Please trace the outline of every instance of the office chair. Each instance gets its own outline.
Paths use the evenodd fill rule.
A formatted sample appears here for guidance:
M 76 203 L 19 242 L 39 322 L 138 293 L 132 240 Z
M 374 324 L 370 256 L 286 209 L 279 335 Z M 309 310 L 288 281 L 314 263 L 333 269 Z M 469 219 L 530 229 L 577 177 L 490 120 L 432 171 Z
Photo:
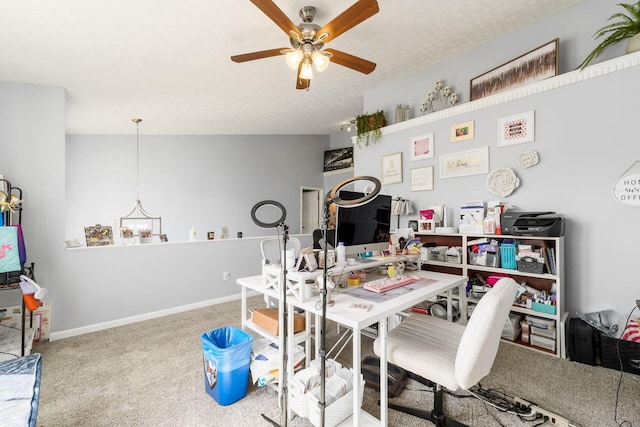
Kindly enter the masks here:
M 270 238 L 261 241 L 261 249 L 263 260 L 268 260 L 272 264 L 276 264 L 281 261 L 283 247 L 281 238 Z M 294 250 L 295 256 L 299 256 L 301 249 L 301 243 L 299 239 L 290 237 L 287 243 L 287 250 Z M 279 302 L 275 299 L 265 295 L 264 299 L 268 307 L 277 307 Z M 292 265 L 287 265 L 287 268 L 295 267 Z
M 512 278 L 505 278 L 498 281 L 490 291 L 478 302 L 466 327 L 437 317 L 417 314 L 410 316 L 394 329 L 390 330 L 387 336 L 387 353 L 388 361 L 410 372 L 410 377 L 434 389 L 434 401 L 432 410 L 405 407 L 389 403 L 389 408 L 401 411 L 430 421 L 437 426 L 466 427 L 466 425 L 449 418 L 443 413 L 443 387 L 451 391 L 462 389 L 466 390 L 475 385 L 490 372 L 497 353 L 502 332 L 516 294 L 517 283 Z M 380 347 L 379 338 L 374 341 L 374 352 L 379 356 Z

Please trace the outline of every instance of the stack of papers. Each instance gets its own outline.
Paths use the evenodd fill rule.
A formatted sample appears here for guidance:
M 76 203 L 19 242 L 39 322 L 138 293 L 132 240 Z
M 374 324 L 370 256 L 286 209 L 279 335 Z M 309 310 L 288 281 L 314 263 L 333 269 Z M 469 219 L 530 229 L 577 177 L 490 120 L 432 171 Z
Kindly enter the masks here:
M 265 338 L 261 338 L 253 341 L 252 348 L 252 353 L 250 367 L 253 384 L 257 383 L 261 387 L 278 380 L 280 371 L 280 358 L 278 345 Z M 294 349 L 289 349 L 289 357 L 293 359 L 294 367 L 300 365 L 304 359 L 304 349 L 297 344 Z

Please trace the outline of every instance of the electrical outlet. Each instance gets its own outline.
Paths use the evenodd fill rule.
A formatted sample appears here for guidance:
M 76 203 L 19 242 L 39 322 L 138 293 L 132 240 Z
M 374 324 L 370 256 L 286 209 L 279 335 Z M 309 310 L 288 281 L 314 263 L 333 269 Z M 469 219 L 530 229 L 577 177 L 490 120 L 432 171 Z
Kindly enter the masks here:
M 230 272 L 228 271 L 224 271 L 223 274 L 223 280 L 230 280 Z
M 569 421 L 569 420 L 559 415 L 552 412 L 539 407 L 521 398 L 515 397 L 514 399 L 514 403 L 523 407 L 531 409 L 532 413 L 538 413 L 545 417 L 546 421 L 556 426 L 563 427 L 569 427 L 573 425 Z

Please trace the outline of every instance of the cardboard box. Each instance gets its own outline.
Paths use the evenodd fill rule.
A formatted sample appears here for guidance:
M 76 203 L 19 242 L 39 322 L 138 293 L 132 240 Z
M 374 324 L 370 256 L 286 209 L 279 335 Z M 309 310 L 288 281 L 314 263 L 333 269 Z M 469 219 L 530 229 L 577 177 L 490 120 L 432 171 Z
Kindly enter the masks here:
M 278 309 L 272 308 L 264 308 L 262 309 L 255 309 L 252 313 L 252 322 L 257 325 L 265 329 L 269 332 L 277 336 L 279 333 L 278 323 L 279 315 Z M 298 314 L 289 313 L 289 315 L 294 315 L 294 333 L 305 331 L 305 316 Z
M 33 325 L 36 329 L 34 337 L 34 342 L 45 342 L 49 340 L 50 334 L 51 301 L 47 299 L 42 306 L 33 311 Z M 0 307 L 0 323 L 6 326 L 10 326 L 20 328 L 21 324 L 22 307 L 19 304 L 18 306 Z M 29 311 L 27 311 L 25 317 L 28 328 L 30 325 L 30 320 Z

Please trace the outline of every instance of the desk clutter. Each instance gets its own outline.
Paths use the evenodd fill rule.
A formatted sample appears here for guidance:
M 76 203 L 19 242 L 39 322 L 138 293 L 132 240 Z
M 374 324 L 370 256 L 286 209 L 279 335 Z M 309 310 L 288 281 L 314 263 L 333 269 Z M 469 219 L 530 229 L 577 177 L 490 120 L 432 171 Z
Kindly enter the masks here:
M 540 241 L 543 246 L 536 246 L 532 244 L 523 243 L 511 238 L 483 238 L 467 241 L 468 251 L 468 264 L 500 268 L 538 274 L 550 274 L 555 275 L 557 270 L 556 263 L 556 249 L 545 241 Z
M 556 314 L 557 306 L 556 287 L 554 282 L 548 290 L 541 290 L 529 285 L 522 279 L 518 285 L 516 297 L 514 301 L 514 305 L 529 309 L 535 311 L 548 314 Z M 467 285 L 467 297 L 478 300 L 484 296 L 498 280 L 509 276 L 501 273 L 493 273 L 486 277 L 478 274 L 474 278 L 470 279 Z

